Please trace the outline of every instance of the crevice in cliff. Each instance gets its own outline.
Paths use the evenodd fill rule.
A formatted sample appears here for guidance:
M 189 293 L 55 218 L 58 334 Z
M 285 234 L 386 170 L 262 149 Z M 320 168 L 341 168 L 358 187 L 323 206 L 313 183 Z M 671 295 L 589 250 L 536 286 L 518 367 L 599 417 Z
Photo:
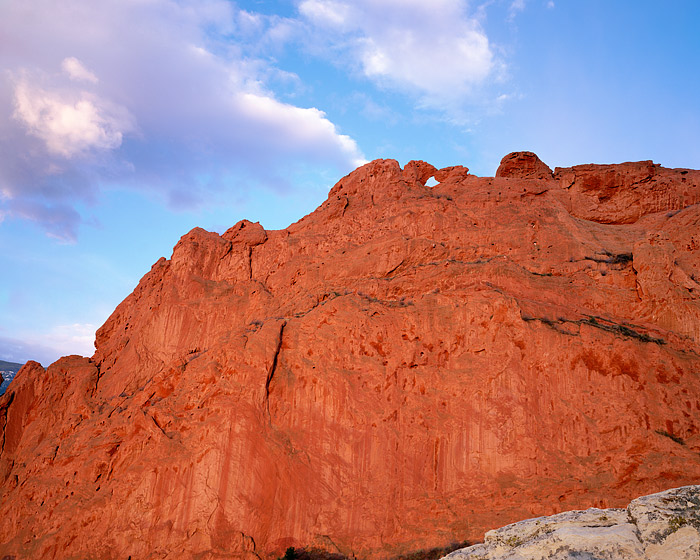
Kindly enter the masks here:
M 521 312 L 521 319 L 526 322 L 538 321 L 543 324 L 561 334 L 572 336 L 579 336 L 579 331 L 570 331 L 562 326 L 568 323 L 575 323 L 577 322 L 561 318 L 554 320 L 544 317 L 536 317 L 527 315 Z
M 454 258 L 448 258 L 436 261 L 420 262 L 411 265 L 410 268 L 415 269 L 423 267 L 449 265 L 455 264 L 460 265 L 476 265 L 487 264 L 498 258 L 505 257 L 510 263 L 514 262 L 504 255 L 496 255 L 488 257 L 480 258 L 472 261 L 466 261 Z M 369 276 L 368 279 L 376 279 L 391 280 L 397 276 L 389 278 L 386 277 L 400 267 L 403 262 L 393 269 L 386 273 L 381 277 Z M 525 270 L 527 270 L 522 265 L 518 265 Z
M 112 461 L 109 468 L 106 479 L 107 481 L 111 480 L 114 469 L 114 461 Z
M 15 395 L 14 391 L 9 393 L 9 397 L 7 402 L 2 408 L 2 414 L 0 417 L 2 420 L 2 440 L 0 444 L 0 458 L 4 457 L 4 451 L 6 440 L 6 433 L 8 420 L 9 410 L 10 406 L 14 400 Z
M 98 385 L 101 378 L 104 374 L 104 371 L 101 370 L 100 364 L 95 363 L 91 361 L 94 365 L 96 369 L 96 375 L 95 379 L 94 384 L 90 393 L 90 398 L 94 398 L 97 391 Z
M 406 259 L 402 259 L 398 264 L 384 274 L 385 278 L 389 276 L 397 270 L 404 264 L 405 260 Z
M 610 332 L 624 336 L 624 337 L 636 339 L 646 343 L 652 342 L 661 345 L 666 344 L 666 341 L 660 338 L 653 337 L 647 334 L 635 330 L 626 325 L 613 322 L 599 317 L 591 316 L 587 316 L 587 317 L 577 322 L 580 324 L 586 324 L 605 331 Z
M 217 511 L 221 505 L 221 499 L 217 490 L 213 488 L 209 481 L 209 472 L 205 479 L 205 486 L 209 491 L 211 496 L 215 498 L 216 502 L 212 510 L 208 516 L 206 524 L 210 531 L 213 531 L 213 526 L 212 519 Z
M 620 335 L 624 337 L 638 340 L 645 343 L 654 343 L 660 345 L 666 344 L 665 340 L 651 336 L 643 332 L 640 332 L 630 327 L 640 328 L 634 325 L 627 325 L 613 322 L 613 321 L 599 317 L 588 315 L 581 319 L 575 320 L 561 317 L 555 320 L 544 317 L 536 317 L 527 315 L 521 312 L 521 316 L 522 320 L 527 322 L 538 321 L 558 332 L 566 335 L 575 336 L 579 335 L 579 331 L 570 331 L 562 327 L 567 324 L 578 325 L 587 325 L 608 332 Z
M 228 255 L 232 253 L 233 249 L 233 244 L 229 241 L 228 247 L 227 248 L 223 255 L 221 255 L 220 260 L 221 261 L 223 261 Z
M 622 269 L 633 262 L 633 253 L 623 253 L 615 254 L 606 250 L 601 253 L 604 256 L 585 256 L 583 260 L 589 260 L 594 262 L 615 265 L 619 265 Z
M 283 340 L 283 335 L 287 322 L 283 321 L 280 325 L 276 347 L 270 367 L 267 374 L 265 386 L 265 405 L 268 416 L 270 419 L 269 402 L 270 385 L 275 374 L 277 368 Z
M 117 405 L 113 407 L 107 416 L 109 420 L 116 410 L 120 413 L 124 411 L 126 409 L 122 407 L 122 406 L 126 401 L 128 397 L 124 397 Z M 124 395 L 124 393 L 121 394 Z
M 643 542 L 644 543 L 642 535 L 639 527 L 637 518 L 633 514 L 631 508 L 628 506 L 626 509 L 628 521 L 633 527 L 633 531 L 637 539 L 643 547 Z
M 666 437 L 670 439 L 676 443 L 682 446 L 686 445 L 685 441 L 680 437 L 669 432 L 665 430 L 655 430 L 655 433 L 662 436 Z
M 252 548 L 246 551 L 252 554 L 258 559 L 262 560 L 262 557 L 257 553 L 256 548 L 256 544 L 255 540 L 252 535 L 249 535 L 241 531 L 241 539 L 244 544 L 247 540 L 251 544 Z
M 398 299 L 394 300 L 387 300 L 378 298 L 358 291 L 354 294 L 362 298 L 371 303 L 377 303 L 384 306 L 394 308 L 399 308 L 413 306 L 414 302 L 406 297 L 402 297 Z
M 149 417 L 152 421 L 153 423 L 164 436 L 169 439 L 172 439 L 172 437 L 168 435 L 152 414 L 146 414 L 144 411 L 144 415 Z

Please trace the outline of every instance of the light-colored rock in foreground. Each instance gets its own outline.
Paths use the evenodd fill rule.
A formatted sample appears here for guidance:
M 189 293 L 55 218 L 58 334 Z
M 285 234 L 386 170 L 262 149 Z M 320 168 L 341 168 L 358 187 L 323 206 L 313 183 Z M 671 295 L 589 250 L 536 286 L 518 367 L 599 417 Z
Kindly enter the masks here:
M 583 511 L 570 511 L 551 516 L 525 520 L 486 533 L 485 542 L 450 553 L 444 560 L 661 560 L 700 560 L 700 486 L 687 486 L 642 497 L 632 501 L 626 509 L 601 509 L 593 508 Z

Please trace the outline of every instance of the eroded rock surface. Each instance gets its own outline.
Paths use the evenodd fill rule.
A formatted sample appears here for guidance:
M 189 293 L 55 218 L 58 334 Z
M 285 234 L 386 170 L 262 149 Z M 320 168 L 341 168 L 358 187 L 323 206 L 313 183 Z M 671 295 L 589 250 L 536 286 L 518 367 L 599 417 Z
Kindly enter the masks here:
M 700 481 L 700 275 L 700 172 L 665 169 L 648 162 L 557 169 L 550 177 L 531 155 L 514 154 L 506 176 L 480 179 L 461 166 L 438 171 L 426 162 L 373 161 L 340 180 L 317 211 L 279 232 L 243 220 L 222 235 L 195 228 L 178 242 L 170 259 L 160 259 L 97 332 L 95 356 L 63 358 L 47 368 L 27 363 L 0 401 L 0 554 L 24 558 L 276 558 L 289 546 L 314 546 L 371 559 L 481 537 L 484 531 L 519 519 L 579 508 L 624 506 L 633 497 Z M 525 161 L 520 174 L 511 163 Z M 440 184 L 424 186 L 432 175 Z
M 531 152 L 514 152 L 505 156 L 502 160 L 496 172 L 496 177 L 509 178 L 532 179 L 544 180 L 553 179 L 553 175 L 552 171 L 545 163 L 541 161 L 537 155 Z
M 700 560 L 700 486 L 687 486 L 639 498 L 631 502 L 626 509 L 590 509 L 583 511 L 574 511 L 518 522 L 487 533 L 483 543 L 456 551 L 446 556 L 443 560 L 572 560 L 583 559 L 606 560 Z

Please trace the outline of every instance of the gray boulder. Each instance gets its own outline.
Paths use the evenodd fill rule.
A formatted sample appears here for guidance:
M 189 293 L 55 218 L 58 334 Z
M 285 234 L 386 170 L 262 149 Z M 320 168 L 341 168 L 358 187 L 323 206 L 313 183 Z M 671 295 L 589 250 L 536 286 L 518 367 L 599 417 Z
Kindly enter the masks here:
M 518 522 L 486 533 L 484 543 L 458 550 L 446 556 L 443 560 L 700 560 L 700 485 L 674 489 L 636 499 L 625 509 L 590 509 L 583 511 L 573 511 Z

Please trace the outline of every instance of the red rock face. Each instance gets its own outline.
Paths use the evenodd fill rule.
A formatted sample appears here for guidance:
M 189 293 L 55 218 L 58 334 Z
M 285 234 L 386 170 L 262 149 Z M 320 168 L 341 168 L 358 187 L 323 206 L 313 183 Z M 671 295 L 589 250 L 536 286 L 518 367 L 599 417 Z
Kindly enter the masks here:
M 180 239 L 170 260 L 160 259 L 98 332 L 94 357 L 65 357 L 46 369 L 31 361 L 20 371 L 0 405 L 0 552 L 20 558 L 184 558 L 277 557 L 289 546 L 314 546 L 373 559 L 480 537 L 485 530 L 524 518 L 578 508 L 623 506 L 633 497 L 700 481 L 700 256 L 700 171 L 665 169 L 648 162 L 549 170 L 533 153 L 505 157 L 497 178 L 478 178 L 462 167 L 439 170 L 423 162 L 372 161 L 341 180 L 316 211 L 283 231 L 269 231 L 244 220 L 221 236 L 197 228 Z M 430 175 L 442 182 L 431 189 L 423 185 Z
M 531 152 L 514 152 L 505 156 L 502 160 L 496 172 L 496 177 L 530 179 L 552 179 L 553 175 L 551 169 L 539 159 L 537 155 Z

